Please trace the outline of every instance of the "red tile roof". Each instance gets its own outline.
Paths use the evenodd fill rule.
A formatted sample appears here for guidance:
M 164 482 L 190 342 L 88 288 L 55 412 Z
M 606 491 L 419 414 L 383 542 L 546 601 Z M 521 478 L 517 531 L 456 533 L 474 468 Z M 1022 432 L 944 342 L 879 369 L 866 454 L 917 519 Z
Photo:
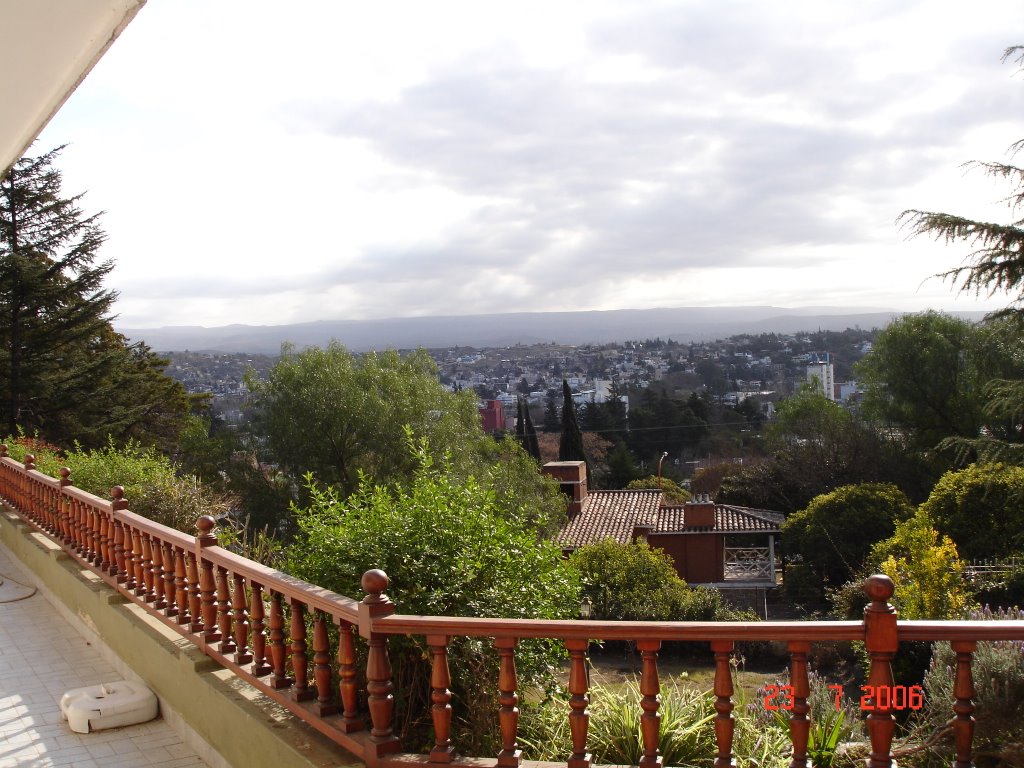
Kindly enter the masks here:
M 661 507 L 661 492 L 657 490 L 610 490 L 591 492 L 584 501 L 582 510 L 569 518 L 568 522 L 557 535 L 556 540 L 564 549 L 572 549 L 610 538 L 620 543 L 630 543 L 637 528 L 647 529 L 647 533 L 778 533 L 785 518 L 782 514 L 765 510 L 719 504 L 715 505 L 715 526 L 684 529 L 684 505 Z
M 662 507 L 659 512 L 655 533 L 715 533 L 778 532 L 785 518 L 782 514 L 765 510 L 721 504 L 715 504 L 715 526 L 684 529 L 684 505 Z
M 590 492 L 583 502 L 582 510 L 569 518 L 568 522 L 557 535 L 556 541 L 565 548 L 570 549 L 598 542 L 606 538 L 611 538 L 621 543 L 631 542 L 635 527 L 648 527 L 656 525 L 661 498 L 661 490 L 606 490 Z

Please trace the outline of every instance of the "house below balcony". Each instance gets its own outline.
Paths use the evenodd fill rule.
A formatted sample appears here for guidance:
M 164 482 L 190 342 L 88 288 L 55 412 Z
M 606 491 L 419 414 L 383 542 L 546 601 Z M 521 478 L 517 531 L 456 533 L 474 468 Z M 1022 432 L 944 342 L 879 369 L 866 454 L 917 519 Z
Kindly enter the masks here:
M 681 578 L 690 584 L 711 586 L 723 589 L 762 589 L 775 587 L 775 546 L 784 517 L 781 513 L 715 503 L 705 496 L 682 505 L 665 505 L 661 490 L 587 490 L 585 462 L 567 461 L 546 463 L 543 471 L 557 479 L 569 499 L 568 521 L 556 538 L 566 552 L 610 538 L 620 543 L 643 541 L 670 554 Z

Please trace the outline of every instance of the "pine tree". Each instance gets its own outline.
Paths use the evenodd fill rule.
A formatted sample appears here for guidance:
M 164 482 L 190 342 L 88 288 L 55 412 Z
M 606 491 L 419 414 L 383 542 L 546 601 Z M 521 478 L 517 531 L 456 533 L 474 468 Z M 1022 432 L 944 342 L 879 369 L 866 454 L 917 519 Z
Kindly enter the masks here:
M 947 243 L 965 242 L 974 248 L 961 265 L 938 275 L 958 285 L 961 292 L 993 295 L 999 292 L 1016 293 L 1009 307 L 995 314 L 1017 324 L 1019 334 L 1024 335 L 1024 217 L 1024 168 L 1009 163 L 975 162 L 968 166 L 979 168 L 988 175 L 1009 182 L 1011 190 L 1006 199 L 1013 220 L 1004 224 L 975 221 L 958 215 L 910 209 L 901 213 L 900 222 L 914 235 L 928 235 Z M 964 456 L 1024 463 L 1024 380 L 996 379 L 986 389 L 988 401 L 984 408 L 987 418 L 1010 425 L 1003 440 L 986 434 L 976 438 L 948 438 L 939 447 L 954 447 Z M 1024 45 L 1006 48 L 1002 58 L 1024 65 Z M 1024 150 L 1024 138 L 1010 146 L 1011 158 Z
M 563 379 L 563 394 L 562 427 L 559 448 L 559 461 L 586 461 L 582 435 L 578 422 L 571 390 L 566 380 Z
M 100 213 L 86 216 L 78 206 L 82 195 L 62 197 L 60 172 L 53 164 L 62 147 L 38 157 L 20 159 L 0 181 L 0 427 L 11 434 L 20 429 L 66 444 L 77 439 L 88 446 L 105 442 L 109 434 L 120 440 L 132 436 L 146 438 L 146 428 L 157 419 L 167 423 L 164 430 L 176 434 L 173 423 L 182 424 L 188 404 L 183 388 L 163 375 L 159 359 L 142 346 L 132 346 L 111 327 L 109 314 L 117 293 L 102 286 L 114 263 L 96 260 L 105 236 L 98 223 Z

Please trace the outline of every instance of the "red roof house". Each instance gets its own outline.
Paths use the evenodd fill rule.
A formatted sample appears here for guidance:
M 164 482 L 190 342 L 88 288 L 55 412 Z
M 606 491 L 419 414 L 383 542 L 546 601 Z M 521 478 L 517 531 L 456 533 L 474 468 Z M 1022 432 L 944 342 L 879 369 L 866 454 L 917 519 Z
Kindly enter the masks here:
M 617 490 L 587 491 L 585 462 L 549 462 L 543 471 L 557 478 L 570 499 L 567 522 L 555 539 L 567 551 L 609 538 L 621 543 L 643 540 L 669 554 L 675 563 L 677 572 L 688 583 L 734 588 L 774 586 L 775 544 L 784 516 L 776 512 L 715 503 L 706 497 L 682 505 L 664 506 L 661 490 Z

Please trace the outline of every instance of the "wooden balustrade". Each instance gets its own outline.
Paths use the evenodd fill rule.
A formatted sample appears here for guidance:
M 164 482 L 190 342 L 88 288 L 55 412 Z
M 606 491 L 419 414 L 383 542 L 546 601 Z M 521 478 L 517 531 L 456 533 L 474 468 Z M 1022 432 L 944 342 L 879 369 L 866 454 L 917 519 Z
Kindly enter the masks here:
M 537 637 L 561 641 L 569 652 L 568 721 L 571 747 L 565 758 L 568 768 L 589 768 L 590 687 L 587 654 L 592 638 L 636 641 L 641 657 L 641 766 L 661 766 L 658 748 L 661 724 L 658 655 L 665 641 L 703 641 L 714 663 L 715 768 L 734 766 L 733 652 L 736 641 L 781 641 L 788 644 L 792 692 L 790 768 L 809 768 L 808 739 L 814 713 L 809 706 L 807 656 L 815 641 L 863 640 L 870 660 L 868 684 L 876 691 L 894 688 L 891 665 L 900 642 L 949 640 L 957 657 L 951 711 L 956 756 L 953 768 L 971 768 L 975 708 L 972 663 L 978 640 L 1024 640 L 1024 621 L 900 621 L 892 607 L 893 583 L 885 576 L 871 576 L 864 585 L 870 599 L 862 622 L 629 622 L 536 620 L 401 615 L 386 593 L 389 578 L 379 570 L 368 571 L 361 582 L 366 596 L 359 603 L 246 559 L 218 546 L 214 519 L 201 517 L 193 537 L 133 514 L 119 487 L 108 502 L 75 488 L 67 470 L 56 480 L 35 470 L 33 461 L 15 462 L 0 445 L 0 494 L 26 522 L 61 544 L 70 555 L 105 580 L 109 586 L 188 639 L 229 670 L 373 766 L 409 761 L 394 733 L 395 699 L 388 645 L 391 634 L 424 637 L 431 661 L 429 715 L 435 731 L 427 761 L 437 764 L 461 762 L 452 728 L 453 712 L 448 649 L 454 637 L 491 638 L 498 657 L 496 721 L 502 746 L 490 765 L 517 768 L 523 763 L 518 733 L 519 697 L 515 655 L 520 640 Z M 890 768 L 895 725 L 893 697 L 878 697 L 866 719 L 870 744 L 869 768 Z M 358 634 L 365 645 L 365 711 L 361 711 Z

